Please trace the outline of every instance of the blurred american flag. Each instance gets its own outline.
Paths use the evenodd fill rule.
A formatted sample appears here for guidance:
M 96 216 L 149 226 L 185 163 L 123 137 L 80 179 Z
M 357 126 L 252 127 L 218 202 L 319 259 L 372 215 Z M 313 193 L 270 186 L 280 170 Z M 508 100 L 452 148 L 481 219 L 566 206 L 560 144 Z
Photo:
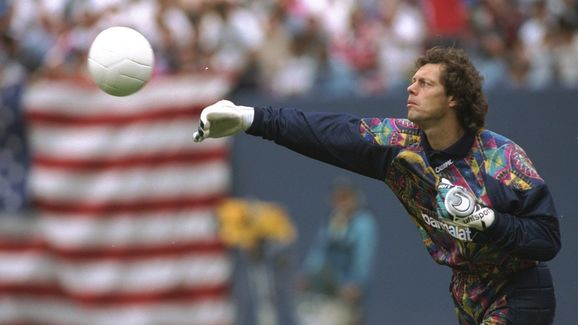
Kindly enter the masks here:
M 140 92 L 132 96 L 120 98 L 109 96 L 86 84 L 67 81 L 39 81 L 27 89 L 24 100 L 32 160 L 28 187 L 36 212 L 25 234 L 15 237 L 0 236 L 0 324 L 232 324 L 234 314 L 229 292 L 232 265 L 224 247 L 218 238 L 213 211 L 214 205 L 229 192 L 231 177 L 228 140 L 213 140 L 194 145 L 191 137 L 202 107 L 224 96 L 231 86 L 226 78 L 208 76 L 155 78 Z

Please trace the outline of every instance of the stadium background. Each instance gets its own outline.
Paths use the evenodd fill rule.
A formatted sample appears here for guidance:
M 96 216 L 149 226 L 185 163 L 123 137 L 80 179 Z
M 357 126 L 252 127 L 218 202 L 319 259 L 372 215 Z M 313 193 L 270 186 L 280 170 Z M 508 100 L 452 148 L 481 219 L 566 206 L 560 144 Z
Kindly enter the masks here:
M 574 306 L 578 298 L 577 220 L 578 112 L 575 94 L 578 87 L 578 4 L 572 0 L 504 0 L 320 1 L 278 0 L 231 1 L 227 0 L 136 1 L 0 0 L 2 114 L 1 151 L 0 323 L 156 324 L 161 323 L 224 324 L 235 319 L 231 306 L 249 301 L 248 296 L 229 297 L 234 262 L 216 236 L 211 209 L 218 200 L 229 195 L 281 203 L 294 221 L 300 237 L 293 247 L 298 265 L 318 223 L 327 213 L 326 195 L 332 179 L 344 172 L 298 156 L 270 143 L 242 135 L 228 141 L 211 141 L 197 147 L 189 142 L 202 106 L 224 97 L 249 105 L 295 106 L 307 110 L 341 111 L 366 116 L 404 116 L 405 86 L 413 58 L 429 45 L 441 44 L 465 47 L 483 74 L 490 102 L 488 127 L 515 140 L 525 148 L 553 193 L 561 218 L 563 249 L 552 264 L 559 306 L 555 324 L 575 324 L 578 314 Z M 400 205 L 382 183 L 351 175 L 367 193 L 367 202 L 379 217 L 381 240 L 369 310 L 369 324 L 455 324 L 448 291 L 449 271 L 432 263 Z M 152 42 L 158 57 L 153 81 L 137 96 L 119 100 L 100 94 L 86 79 L 83 60 L 91 39 L 100 28 L 116 24 L 132 25 L 142 31 Z

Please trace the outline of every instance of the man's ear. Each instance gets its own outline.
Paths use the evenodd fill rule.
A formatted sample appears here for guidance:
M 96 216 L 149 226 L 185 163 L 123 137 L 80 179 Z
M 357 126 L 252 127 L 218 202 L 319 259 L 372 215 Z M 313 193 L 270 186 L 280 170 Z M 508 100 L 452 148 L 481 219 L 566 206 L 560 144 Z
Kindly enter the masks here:
M 448 102 L 448 106 L 453 109 L 456 109 L 458 105 L 458 103 L 454 96 L 449 96 Z

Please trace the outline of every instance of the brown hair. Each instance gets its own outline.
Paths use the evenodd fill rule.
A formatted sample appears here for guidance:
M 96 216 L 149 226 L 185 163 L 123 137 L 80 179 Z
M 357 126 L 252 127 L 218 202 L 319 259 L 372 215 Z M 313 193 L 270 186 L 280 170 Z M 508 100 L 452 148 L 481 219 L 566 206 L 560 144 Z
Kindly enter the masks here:
M 416 60 L 416 70 L 427 64 L 442 64 L 441 82 L 445 89 L 446 95 L 454 97 L 457 103 L 457 117 L 462 127 L 467 131 L 474 132 L 484 127 L 486 114 L 488 110 L 488 106 L 486 98 L 482 91 L 482 86 L 483 78 L 463 50 L 454 48 L 433 47 Z

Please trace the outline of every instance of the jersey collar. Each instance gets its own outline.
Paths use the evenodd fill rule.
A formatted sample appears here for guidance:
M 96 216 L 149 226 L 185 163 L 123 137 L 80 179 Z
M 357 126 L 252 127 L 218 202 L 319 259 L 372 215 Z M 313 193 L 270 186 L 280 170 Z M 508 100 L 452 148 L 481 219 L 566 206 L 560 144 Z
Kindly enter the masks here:
M 436 150 L 432 149 L 423 130 L 421 132 L 421 144 L 424 149 L 424 151 L 429 160 L 431 165 L 435 167 L 443 164 L 450 159 L 463 159 L 470 151 L 476 135 L 472 132 L 467 132 L 455 143 L 451 146 L 443 150 Z

